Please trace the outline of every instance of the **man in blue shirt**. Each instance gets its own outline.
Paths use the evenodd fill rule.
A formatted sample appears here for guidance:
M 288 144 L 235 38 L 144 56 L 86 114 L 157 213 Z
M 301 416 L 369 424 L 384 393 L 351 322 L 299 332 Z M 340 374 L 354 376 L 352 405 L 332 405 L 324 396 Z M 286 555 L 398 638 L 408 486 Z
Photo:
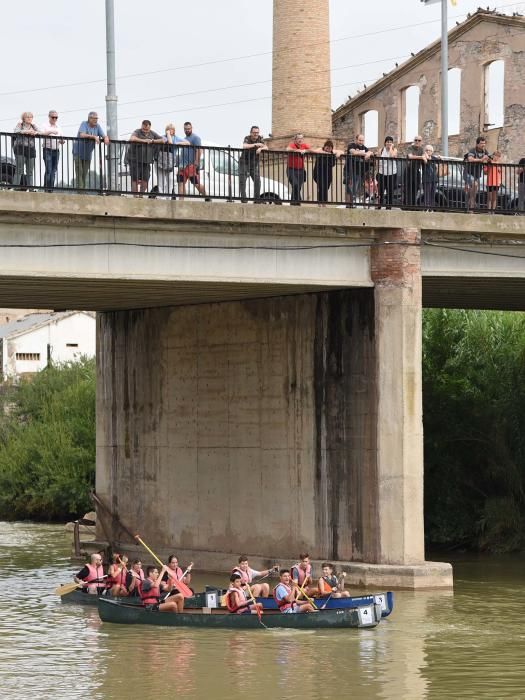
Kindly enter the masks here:
M 98 114 L 93 111 L 88 113 L 88 119 L 80 124 L 76 140 L 73 145 L 73 156 L 74 160 L 76 185 L 77 189 L 86 189 L 86 179 L 89 180 L 89 173 L 92 155 L 96 144 L 103 140 L 105 144 L 109 144 L 109 139 L 100 126 L 98 122 Z M 87 185 L 96 186 L 88 181 Z
M 192 146 L 183 146 L 179 148 L 179 168 L 177 177 L 179 198 L 182 199 L 185 192 L 185 183 L 189 180 L 202 196 L 206 196 L 205 187 L 200 182 L 199 173 L 201 152 L 202 153 L 200 137 L 193 133 L 191 122 L 184 122 L 185 140 L 189 142 Z M 205 201 L 209 201 L 208 196 Z

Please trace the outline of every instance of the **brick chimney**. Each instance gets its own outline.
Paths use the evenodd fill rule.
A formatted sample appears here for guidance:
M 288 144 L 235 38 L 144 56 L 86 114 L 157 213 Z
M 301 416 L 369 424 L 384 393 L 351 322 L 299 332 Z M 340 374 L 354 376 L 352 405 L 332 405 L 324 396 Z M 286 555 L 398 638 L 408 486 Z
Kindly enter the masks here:
M 273 0 L 273 63 L 272 102 L 272 136 L 270 143 L 273 148 L 284 148 L 298 131 L 304 133 L 306 142 L 320 146 L 332 134 L 329 26 L 329 0 Z

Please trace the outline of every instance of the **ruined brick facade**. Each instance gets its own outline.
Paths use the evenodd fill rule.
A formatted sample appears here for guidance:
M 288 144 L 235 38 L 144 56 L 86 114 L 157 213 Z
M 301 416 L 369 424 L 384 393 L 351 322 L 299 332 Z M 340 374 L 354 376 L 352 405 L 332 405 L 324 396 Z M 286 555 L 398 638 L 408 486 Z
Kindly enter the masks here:
M 507 162 L 515 162 L 525 155 L 524 133 L 525 129 L 525 17 L 510 16 L 484 11 L 479 11 L 449 32 L 449 69 L 457 68 L 461 69 L 461 85 L 459 134 L 449 137 L 449 155 L 461 157 L 471 148 L 479 134 L 486 135 L 489 151 L 500 149 Z M 403 145 L 411 141 L 414 134 L 404 134 L 404 91 L 412 85 L 420 88 L 418 129 L 425 142 L 432 144 L 441 151 L 440 98 L 440 42 L 436 41 L 340 107 L 333 114 L 333 136 L 341 143 L 346 143 L 363 130 L 363 117 L 368 110 L 377 110 L 379 127 L 378 136 L 380 145 L 386 135 L 392 135 L 400 144 L 403 153 Z M 504 113 L 503 126 L 495 128 L 490 127 L 485 100 L 486 68 L 491 62 L 504 60 Z
M 274 0 L 273 12 L 272 131 L 272 148 L 285 147 L 297 131 L 303 132 L 308 142 L 319 143 L 330 137 L 332 128 L 331 117 L 329 21 L 329 0 Z

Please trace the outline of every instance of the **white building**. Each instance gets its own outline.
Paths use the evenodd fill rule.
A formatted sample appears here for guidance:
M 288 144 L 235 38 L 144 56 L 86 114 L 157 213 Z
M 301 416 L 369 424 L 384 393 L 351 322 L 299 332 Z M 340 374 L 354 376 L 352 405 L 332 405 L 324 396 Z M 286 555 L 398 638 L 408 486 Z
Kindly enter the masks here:
M 50 360 L 56 364 L 78 359 L 82 356 L 93 357 L 95 353 L 95 343 L 96 327 L 95 314 L 83 311 L 68 311 L 64 312 L 48 312 L 32 313 L 0 326 L 0 343 L 1 379 L 12 381 L 25 374 L 33 374 L 45 368 Z

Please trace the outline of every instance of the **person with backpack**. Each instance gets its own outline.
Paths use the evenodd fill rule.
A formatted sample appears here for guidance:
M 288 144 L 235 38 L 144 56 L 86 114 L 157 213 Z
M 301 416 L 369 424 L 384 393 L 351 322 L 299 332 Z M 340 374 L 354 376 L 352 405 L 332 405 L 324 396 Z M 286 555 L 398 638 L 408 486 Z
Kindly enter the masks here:
M 39 129 L 33 122 L 33 112 L 26 111 L 21 114 L 21 119 L 14 128 L 14 136 L 12 141 L 12 145 L 15 158 L 15 165 L 16 169 L 13 183 L 16 187 L 20 185 L 22 176 L 25 175 L 26 184 L 29 188 L 33 186 L 33 177 L 36 155 L 35 137 L 39 134 Z

